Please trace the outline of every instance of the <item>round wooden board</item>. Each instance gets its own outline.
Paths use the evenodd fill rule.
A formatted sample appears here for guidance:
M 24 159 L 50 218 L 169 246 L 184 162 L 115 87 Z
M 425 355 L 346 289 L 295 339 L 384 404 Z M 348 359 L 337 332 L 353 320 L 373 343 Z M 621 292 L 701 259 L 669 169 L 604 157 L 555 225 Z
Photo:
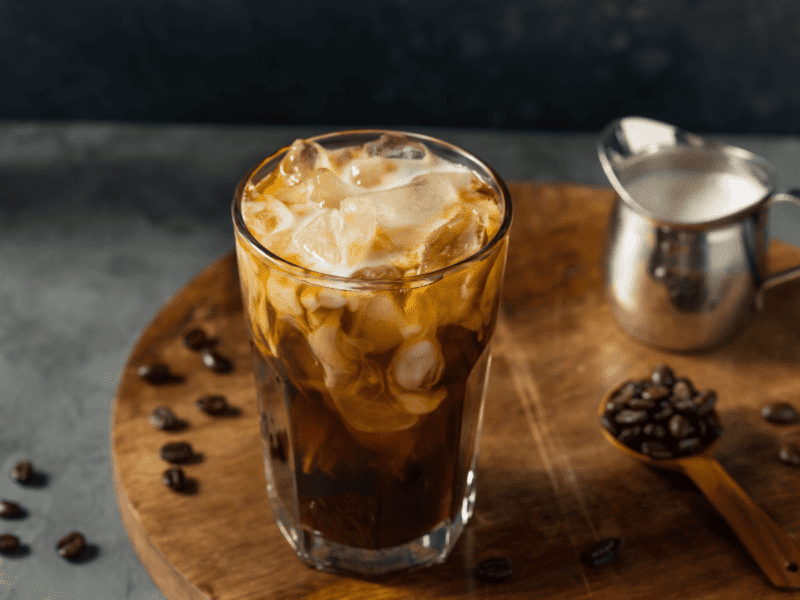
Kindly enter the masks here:
M 234 257 L 229 254 L 210 266 L 167 303 L 142 334 L 131 353 L 118 390 L 111 425 L 111 450 L 117 499 L 122 519 L 141 561 L 168 600 L 199 599 L 232 600 L 281 599 L 520 598 L 757 598 L 786 597 L 769 585 L 727 527 L 686 479 L 644 468 L 610 447 L 599 431 L 596 418 L 597 403 L 608 388 L 631 376 L 644 376 L 653 364 L 666 361 L 701 387 L 716 387 L 726 431 L 716 456 L 745 490 L 793 537 L 800 535 L 800 498 L 797 472 L 774 459 L 778 442 L 800 437 L 796 426 L 782 429 L 762 422 L 757 410 L 768 399 L 800 400 L 800 304 L 797 284 L 787 284 L 768 296 L 766 312 L 735 342 L 714 352 L 697 355 L 668 354 L 634 342 L 617 327 L 603 298 L 600 272 L 603 232 L 613 196 L 609 190 L 566 185 L 554 186 L 520 183 L 510 186 L 515 207 L 502 313 L 494 343 L 494 358 L 479 461 L 476 513 L 449 561 L 429 569 L 367 581 L 314 571 L 299 562 L 272 520 L 266 493 L 257 403 Z M 203 459 L 184 468 L 197 483 L 197 494 L 179 495 L 160 483 L 166 465 L 157 454 L 164 442 L 188 440 Z M 196 325 L 219 340 L 219 352 L 235 362 L 234 372 L 220 375 L 203 366 L 200 355 L 183 346 L 182 334 Z M 588 568 L 578 559 L 581 551 L 605 535 L 625 538 L 624 554 L 600 568 Z M 473 568 L 483 557 L 509 556 L 517 571 L 506 583 L 492 585 L 476 581 Z M 240 411 L 236 416 L 211 417 L 193 407 L 198 396 L 221 392 Z M 149 362 L 166 362 L 184 382 L 154 386 L 137 377 L 136 368 Z M 150 425 L 147 415 L 158 405 L 168 406 L 189 424 L 182 432 L 163 432 Z M 799 252 L 777 243 L 771 255 L 774 267 L 800 262 Z

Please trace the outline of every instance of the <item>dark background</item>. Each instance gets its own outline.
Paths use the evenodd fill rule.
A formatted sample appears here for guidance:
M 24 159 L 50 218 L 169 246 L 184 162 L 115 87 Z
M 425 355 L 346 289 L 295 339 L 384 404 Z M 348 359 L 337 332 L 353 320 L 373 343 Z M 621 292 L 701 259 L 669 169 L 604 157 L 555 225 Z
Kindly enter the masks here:
M 628 114 L 651 116 L 697 131 L 800 133 L 800 3 L 795 0 L 458 0 L 126 0 L 0 0 L 0 119 L 59 119 L 331 125 L 395 125 L 594 130 L 616 117 Z

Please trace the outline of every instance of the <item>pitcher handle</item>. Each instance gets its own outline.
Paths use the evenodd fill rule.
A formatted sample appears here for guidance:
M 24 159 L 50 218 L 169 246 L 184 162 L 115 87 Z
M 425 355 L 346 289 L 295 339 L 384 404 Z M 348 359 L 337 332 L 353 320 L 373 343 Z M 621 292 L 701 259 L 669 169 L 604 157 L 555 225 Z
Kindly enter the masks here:
M 800 266 L 796 266 L 779 272 L 767 278 L 762 284 L 757 291 L 755 299 L 755 307 L 760 311 L 763 307 L 763 295 L 765 291 L 781 284 L 800 277 Z M 768 200 L 768 206 L 781 202 L 785 202 L 800 207 L 800 189 L 793 189 L 785 193 L 778 193 L 771 196 Z

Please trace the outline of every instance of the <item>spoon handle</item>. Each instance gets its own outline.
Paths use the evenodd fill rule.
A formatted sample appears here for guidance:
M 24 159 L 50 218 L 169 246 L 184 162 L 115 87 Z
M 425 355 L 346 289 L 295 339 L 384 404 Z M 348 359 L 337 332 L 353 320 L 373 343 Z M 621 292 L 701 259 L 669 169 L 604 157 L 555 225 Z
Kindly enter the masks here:
M 754 502 L 716 460 L 713 456 L 697 455 L 680 460 L 687 476 L 695 483 L 723 517 L 767 577 L 774 586 L 783 589 L 800 589 L 800 551 L 790 536 L 782 529 Z

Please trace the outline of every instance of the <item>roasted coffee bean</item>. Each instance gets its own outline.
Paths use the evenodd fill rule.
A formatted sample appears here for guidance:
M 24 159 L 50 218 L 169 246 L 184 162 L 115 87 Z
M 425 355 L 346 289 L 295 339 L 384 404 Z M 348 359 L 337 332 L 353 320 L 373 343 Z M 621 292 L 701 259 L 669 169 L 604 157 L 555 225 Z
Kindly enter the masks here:
M 636 426 L 632 427 L 621 429 L 616 437 L 622 443 L 627 445 L 631 445 L 635 439 L 639 437 L 642 433 L 642 426 Z
M 84 536 L 78 532 L 73 531 L 60 539 L 57 543 L 57 551 L 60 556 L 67 559 L 74 559 L 79 557 L 83 552 L 86 547 L 86 542 Z
M 30 483 L 33 477 L 33 465 L 28 461 L 19 461 L 11 471 L 11 477 L 19 483 Z
M 221 395 L 207 395 L 209 396 L 204 396 L 196 400 L 195 405 L 198 409 L 205 413 L 212 415 L 217 415 L 225 413 L 228 409 L 228 405 L 225 397 Z
M 508 579 L 514 572 L 513 566 L 510 560 L 506 558 L 491 558 L 480 561 L 475 570 L 476 577 L 481 581 L 492 583 L 499 583 Z
M 160 363 L 154 363 L 152 364 L 143 365 L 138 368 L 137 372 L 140 377 L 152 384 L 162 384 L 171 381 L 173 377 L 167 365 Z
M 672 436 L 679 439 L 685 438 L 692 433 L 694 429 L 688 420 L 683 415 L 673 415 L 668 422 L 669 431 Z
M 659 406 L 659 410 L 652 415 L 652 420 L 664 420 L 670 417 L 674 414 L 674 409 L 672 405 L 668 402 L 662 401 Z
M 233 370 L 233 365 L 231 361 L 217 353 L 215 349 L 211 348 L 207 348 L 202 351 L 202 359 L 204 364 L 209 368 L 218 373 L 228 373 Z
M 183 341 L 186 347 L 194 351 L 199 351 L 208 346 L 209 346 L 211 341 L 203 330 L 199 328 L 193 328 L 184 335 Z
M 666 431 L 664 427 L 653 423 L 648 423 L 643 426 L 643 430 L 642 430 L 644 434 L 651 437 L 662 438 L 666 436 Z
M 784 463 L 793 466 L 800 466 L 800 449 L 794 444 L 785 444 L 780 447 L 778 454 L 780 460 Z
M 160 450 L 160 455 L 163 460 L 175 464 L 185 463 L 191 460 L 194 456 L 193 450 L 190 444 L 186 442 L 172 442 L 164 445 Z
M 702 441 L 698 438 L 689 438 L 681 439 L 677 444 L 677 450 L 682 453 L 687 454 L 693 454 L 700 450 L 703 446 Z
M 176 491 L 183 491 L 186 486 L 186 479 L 183 469 L 179 468 L 171 468 L 164 471 L 162 478 L 162 482 L 168 487 Z
M 621 411 L 614 416 L 614 421 L 619 424 L 626 425 L 630 425 L 644 422 L 647 418 L 647 412 L 644 410 L 634 410 L 626 409 Z
M 693 398 L 687 398 L 685 399 L 673 399 L 672 403 L 675 409 L 682 412 L 687 414 L 696 413 L 698 407 Z
M 649 410 L 655 408 L 656 404 L 656 401 L 652 399 L 646 398 L 643 396 L 648 392 L 644 392 L 642 397 L 636 397 L 629 400 L 628 404 L 629 408 L 634 409 L 640 409 Z
M 626 383 L 618 389 L 618 391 L 613 394 L 612 399 L 619 399 L 624 402 L 640 394 L 644 387 L 641 382 L 632 382 L 634 381 Z
M 654 385 L 645 390 L 641 394 L 642 398 L 651 400 L 656 401 L 666 398 L 670 395 L 670 389 L 664 385 Z
M 658 364 L 653 370 L 651 376 L 651 380 L 654 384 L 658 385 L 671 386 L 674 382 L 674 374 L 670 367 L 664 364 Z
M 160 406 L 153 410 L 149 417 L 150 423 L 156 428 L 164 430 L 176 429 L 180 421 L 170 408 Z
M 582 561 L 587 565 L 591 567 L 599 566 L 611 560 L 618 554 L 622 547 L 622 540 L 619 538 L 606 538 L 593 545 L 580 555 Z
M 18 518 L 23 515 L 23 512 L 19 505 L 8 501 L 0 501 L 0 517 L 8 519 L 13 519 Z
M 786 402 L 776 402 L 764 406 L 761 411 L 762 417 L 770 422 L 778 424 L 788 424 L 796 422 L 800 416 L 795 408 L 790 404 Z
M 677 379 L 672 388 L 672 396 L 677 399 L 690 399 L 693 397 L 694 393 L 693 387 L 690 382 L 686 379 Z
M 710 412 L 715 406 L 717 399 L 716 393 L 710 390 L 706 390 L 699 393 L 694 399 L 698 415 L 702 416 Z
M 631 398 L 618 398 L 614 397 L 608 401 L 605 408 L 605 412 L 610 413 L 615 413 L 627 407 L 628 402 Z
M 646 441 L 641 444 L 640 450 L 642 453 L 655 459 L 667 459 L 673 457 L 673 452 L 663 443 L 655 441 Z
M 18 538 L 13 535 L 9 534 L 2 534 L 0 537 L 0 553 L 7 554 L 11 554 L 17 551 L 19 547 L 19 542 Z
M 615 436 L 618 432 L 617 428 L 607 414 L 603 414 L 600 418 L 601 425 L 610 433 Z

